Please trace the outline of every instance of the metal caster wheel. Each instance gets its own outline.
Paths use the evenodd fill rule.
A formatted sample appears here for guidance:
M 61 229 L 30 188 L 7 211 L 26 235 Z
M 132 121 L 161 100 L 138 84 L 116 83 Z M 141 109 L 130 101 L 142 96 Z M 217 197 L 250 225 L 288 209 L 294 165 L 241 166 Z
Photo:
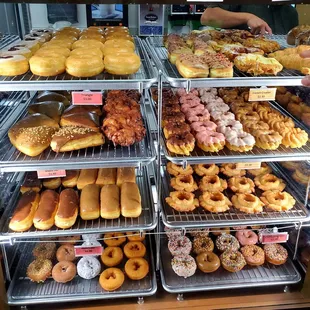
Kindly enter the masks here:
M 288 293 L 290 291 L 289 286 L 285 286 L 284 289 L 284 293 Z
M 21 306 L 20 309 L 23 310 L 27 310 L 28 309 L 27 306 L 23 305 L 25 306 Z
M 184 301 L 184 299 L 183 294 L 178 294 L 177 299 L 179 301 Z
M 144 298 L 142 297 L 138 297 L 138 299 L 137 303 L 140 304 L 144 304 Z

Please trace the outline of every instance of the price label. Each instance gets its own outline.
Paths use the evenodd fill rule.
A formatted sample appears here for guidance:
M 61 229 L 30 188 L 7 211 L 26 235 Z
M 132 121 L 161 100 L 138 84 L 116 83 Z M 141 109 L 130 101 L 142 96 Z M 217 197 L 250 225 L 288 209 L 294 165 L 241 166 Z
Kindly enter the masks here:
M 40 170 L 36 172 L 39 179 L 43 178 L 44 179 L 48 178 L 65 177 L 66 175 L 66 170 Z
M 265 232 L 261 232 L 259 238 L 260 236 L 260 241 L 262 244 L 279 243 L 283 243 L 287 242 L 288 238 L 289 237 L 287 232 L 279 232 L 275 233 Z
M 237 163 L 236 165 L 236 169 L 240 170 L 245 169 L 245 170 L 250 169 L 260 169 L 261 167 L 261 162 L 249 162 L 247 163 Z
M 75 105 L 101 105 L 103 104 L 102 99 L 102 93 L 100 92 L 92 92 L 85 91 L 81 92 L 72 92 L 72 104 Z
M 103 247 L 101 246 L 76 246 L 74 247 L 75 251 L 75 255 L 76 257 L 85 256 L 97 256 L 101 255 L 103 251 Z
M 276 92 L 277 89 L 275 88 L 256 88 L 252 89 L 252 87 L 249 92 L 249 97 L 248 101 L 266 101 L 275 100 Z

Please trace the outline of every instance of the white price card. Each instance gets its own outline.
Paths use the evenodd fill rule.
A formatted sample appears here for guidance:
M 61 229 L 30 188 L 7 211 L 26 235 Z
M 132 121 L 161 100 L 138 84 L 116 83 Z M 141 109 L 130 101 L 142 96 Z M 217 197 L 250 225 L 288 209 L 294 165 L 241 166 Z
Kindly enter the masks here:
M 250 88 L 248 101 L 271 101 L 275 100 L 275 99 L 277 88 Z

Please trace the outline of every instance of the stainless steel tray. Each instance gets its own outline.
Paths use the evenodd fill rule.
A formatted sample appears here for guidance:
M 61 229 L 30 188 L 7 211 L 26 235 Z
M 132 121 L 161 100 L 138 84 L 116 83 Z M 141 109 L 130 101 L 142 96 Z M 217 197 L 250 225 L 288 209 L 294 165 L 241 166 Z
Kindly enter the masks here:
M 149 126 L 148 118 L 142 96 L 140 107 L 146 130 L 146 137 L 140 142 L 128 147 L 114 146 L 112 142 L 107 139 L 104 145 L 97 147 L 92 147 L 75 151 L 60 153 L 56 153 L 49 148 L 36 157 L 32 157 L 25 155 L 19 151 L 11 144 L 7 135 L 8 127 L 0 141 L 0 172 L 27 171 L 50 169 L 77 169 L 84 168 L 117 167 L 136 166 L 147 165 L 153 161 L 156 157 Z M 26 112 L 21 117 L 25 116 Z
M 146 41 L 152 54 L 152 57 L 156 64 L 158 69 L 162 71 L 165 79 L 172 87 L 180 87 L 189 89 L 193 87 L 235 87 L 258 86 L 296 86 L 301 85 L 301 80 L 303 77 L 299 71 L 283 69 L 277 76 L 263 76 L 255 77 L 244 73 L 234 68 L 234 78 L 205 78 L 187 79 L 182 77 L 178 72 L 177 68 L 169 62 L 167 55 L 167 51 L 163 44 L 163 36 L 151 36 L 153 37 L 148 37 Z M 284 39 L 285 36 L 281 35 L 272 35 L 270 38 L 279 42 L 283 48 L 287 46 Z
M 232 207 L 228 211 L 220 213 L 215 213 L 209 212 L 200 207 L 191 212 L 179 212 L 170 207 L 165 201 L 165 197 L 168 197 L 173 188 L 170 187 L 170 176 L 164 168 L 162 170 L 162 184 L 163 188 L 162 193 L 163 193 L 162 202 L 162 218 L 165 225 L 170 228 L 192 228 L 211 227 L 234 226 L 260 224 L 274 224 L 298 222 L 302 221 L 303 222 L 309 220 L 309 213 L 302 203 L 298 199 L 294 193 L 294 189 L 288 182 L 285 190 L 296 198 L 296 204 L 294 208 L 288 211 L 280 212 L 271 211 L 264 208 L 263 212 L 255 214 L 246 214 Z M 274 173 L 277 174 L 276 170 Z
M 26 276 L 27 267 L 33 259 L 31 251 L 33 246 L 31 243 L 20 260 L 7 293 L 9 305 L 21 305 L 45 303 L 49 303 L 72 302 L 86 300 L 112 299 L 117 298 L 139 297 L 150 296 L 155 294 L 157 290 L 157 284 L 150 239 L 146 244 L 148 254 L 145 258 L 149 261 L 150 272 L 144 279 L 137 281 L 129 280 L 126 276 L 124 283 L 121 288 L 115 291 L 111 292 L 104 291 L 99 284 L 99 277 L 89 280 L 82 279 L 78 275 L 71 281 L 65 284 L 55 282 L 52 278 L 48 278 L 44 283 L 33 283 Z M 119 268 L 123 269 L 124 261 Z
M 212 273 L 206 274 L 197 269 L 196 273 L 191 277 L 185 279 L 176 275 L 172 269 L 170 262 L 172 258 L 167 246 L 166 242 L 161 248 L 161 267 L 160 271 L 162 283 L 165 290 L 170 293 L 180 293 L 204 291 L 238 288 L 242 288 L 283 285 L 298 283 L 301 279 L 300 275 L 290 258 L 284 265 L 277 266 L 267 263 L 262 266 L 254 267 L 246 266 L 240 271 L 235 273 L 231 273 L 225 270 L 221 267 L 216 271 Z
M 99 217 L 99 219 L 86 221 L 81 219 L 79 216 L 72 228 L 66 229 L 60 229 L 54 226 L 49 230 L 44 231 L 38 230 L 33 226 L 29 231 L 23 232 L 14 232 L 9 229 L 9 223 L 21 193 L 19 191 L 21 182 L 18 183 L 10 201 L 5 207 L 5 211 L 0 221 L 0 241 L 6 242 L 9 241 L 13 241 L 16 239 L 35 238 L 46 237 L 76 235 L 90 233 L 100 233 L 116 231 L 125 231 L 148 230 L 154 229 L 157 223 L 152 196 L 151 187 L 148 175 L 146 168 L 143 168 L 137 171 L 136 181 L 140 191 L 142 203 L 142 214 L 137 218 L 125 218 L 121 216 L 119 219 L 111 220 L 106 220 Z
M 0 49 L 2 49 L 13 43 L 14 43 L 20 40 L 19 36 L 15 35 L 8 35 L 7 34 L 3 35 L 0 39 Z
M 0 90 L 11 91 L 18 90 L 18 91 L 27 90 L 91 90 L 114 89 L 137 89 L 141 90 L 150 86 L 157 81 L 157 75 L 148 56 L 144 46 L 143 46 L 140 38 L 136 37 L 135 36 L 136 52 L 141 57 L 141 67 L 137 73 L 127 76 L 119 76 L 103 73 L 91 78 L 77 78 L 65 73 L 54 77 L 42 77 L 34 75 L 29 71 L 23 75 L 11 77 L 0 77 Z

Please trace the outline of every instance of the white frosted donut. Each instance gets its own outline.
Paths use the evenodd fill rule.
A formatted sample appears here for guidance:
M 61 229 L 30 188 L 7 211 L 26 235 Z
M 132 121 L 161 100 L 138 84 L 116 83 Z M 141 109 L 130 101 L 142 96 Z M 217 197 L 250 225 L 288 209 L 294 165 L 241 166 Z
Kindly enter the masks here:
M 188 255 L 191 251 L 192 247 L 192 243 L 191 243 L 190 239 L 185 236 L 178 236 L 180 237 L 173 238 L 169 240 L 168 244 L 168 248 L 170 252 L 173 256 L 178 255 L 184 254 Z
M 206 103 L 206 107 L 210 112 L 213 111 L 218 111 L 224 113 L 224 112 L 228 112 L 230 108 L 229 107 L 228 105 L 223 102 L 218 101 L 220 100 L 216 100 L 211 102 L 207 104 Z
M 179 256 L 174 256 L 174 257 L 171 261 L 171 265 L 174 272 L 179 276 L 186 278 L 191 276 L 194 275 L 197 267 L 195 260 L 192 256 L 188 255 L 177 255 Z
M 233 113 L 229 112 L 225 112 L 223 113 L 219 111 L 211 111 L 210 114 L 214 121 L 222 121 L 220 120 L 226 121 L 231 120 L 235 120 L 235 115 Z
M 165 226 L 165 228 L 164 229 L 168 238 L 169 239 L 181 236 L 182 235 L 182 231 L 181 230 L 173 229 L 169 228 Z
M 237 132 L 242 130 L 243 128 L 242 124 L 238 121 L 234 120 L 231 120 L 227 121 L 218 121 L 217 126 L 218 124 L 217 131 L 219 132 L 225 135 L 225 136 L 230 132 L 232 131 Z
M 90 256 L 86 256 L 88 257 L 82 257 L 80 261 L 78 262 L 77 267 L 77 272 L 79 276 L 85 279 L 91 279 L 99 275 L 101 270 L 101 265 L 99 261 L 99 260 L 94 257 Z
M 19 55 L 23 56 L 28 59 L 32 56 L 32 54 L 31 50 L 25 47 L 15 46 L 13 46 L 9 48 L 1 51 L 0 55 L 3 56 L 10 56 Z
M 100 234 L 82 234 L 82 239 L 86 241 L 97 241 L 97 239 L 99 239 L 103 236 Z

